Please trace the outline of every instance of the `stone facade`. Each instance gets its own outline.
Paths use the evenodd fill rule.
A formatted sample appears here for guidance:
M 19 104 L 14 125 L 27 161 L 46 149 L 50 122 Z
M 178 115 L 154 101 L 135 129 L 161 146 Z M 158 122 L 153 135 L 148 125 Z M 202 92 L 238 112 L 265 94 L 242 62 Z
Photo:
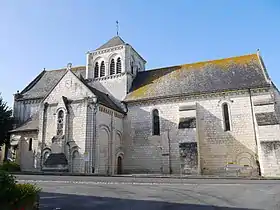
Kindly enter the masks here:
M 249 165 L 252 169 L 257 170 L 256 161 L 256 153 L 257 149 L 254 131 L 253 117 L 251 107 L 248 91 L 240 91 L 235 93 L 206 95 L 193 98 L 189 97 L 157 101 L 152 101 L 148 103 L 138 104 L 132 105 L 128 107 L 127 121 L 129 122 L 131 129 L 130 135 L 126 138 L 130 141 L 125 143 L 130 153 L 125 160 L 125 170 L 130 171 L 141 171 L 145 170 L 155 172 L 160 172 L 163 166 L 163 171 L 168 172 L 169 168 L 169 164 L 171 164 L 172 172 L 179 173 L 182 171 L 182 161 L 180 157 L 179 144 L 187 142 L 196 142 L 199 156 L 196 173 L 210 174 L 221 173 L 229 162 L 244 165 Z M 194 116 L 196 119 L 196 128 L 178 129 L 180 115 L 184 115 L 180 112 L 180 107 L 195 106 L 195 110 L 187 111 L 189 116 Z M 161 136 L 152 136 L 152 109 L 158 109 L 160 114 Z M 228 103 L 230 108 L 231 131 L 225 133 L 224 128 L 221 105 L 225 102 Z M 169 149 L 168 144 L 170 144 L 170 156 L 162 156 L 162 154 L 169 153 Z M 170 140 L 168 141 L 168 135 Z
M 68 66 L 68 70 L 44 71 L 23 92 L 15 94 L 14 113 L 18 126 L 12 132 L 12 139 L 17 148 L 17 159 L 23 171 L 61 170 L 73 173 L 101 174 L 136 173 L 212 174 L 242 176 L 280 176 L 280 105 L 280 94 L 269 78 L 259 54 L 249 55 L 222 60 L 177 66 L 149 71 L 145 71 L 145 60 L 128 44 L 119 37 L 115 37 L 96 50 L 87 53 L 86 66 L 75 68 Z M 42 94 L 42 84 L 47 85 Z M 39 116 L 37 121 L 33 120 L 35 114 Z M 242 83 L 237 79 L 242 75 Z M 205 91 L 205 86 L 209 87 L 209 91 Z M 28 146 L 32 138 L 32 147 Z M 120 62 L 112 64 L 112 60 Z M 216 75 L 223 78 L 215 79 Z M 179 85 L 173 82 L 178 80 Z M 55 74 L 60 76 L 53 78 Z

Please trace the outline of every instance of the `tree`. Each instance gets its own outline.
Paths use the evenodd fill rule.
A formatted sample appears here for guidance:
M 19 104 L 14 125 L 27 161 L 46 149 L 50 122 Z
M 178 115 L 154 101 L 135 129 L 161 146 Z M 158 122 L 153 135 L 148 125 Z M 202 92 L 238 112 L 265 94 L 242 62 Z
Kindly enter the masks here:
M 12 110 L 3 99 L 0 93 L 0 146 L 4 144 L 4 143 L 8 145 L 9 147 L 9 133 L 8 131 L 12 129 L 13 121 L 12 114 Z

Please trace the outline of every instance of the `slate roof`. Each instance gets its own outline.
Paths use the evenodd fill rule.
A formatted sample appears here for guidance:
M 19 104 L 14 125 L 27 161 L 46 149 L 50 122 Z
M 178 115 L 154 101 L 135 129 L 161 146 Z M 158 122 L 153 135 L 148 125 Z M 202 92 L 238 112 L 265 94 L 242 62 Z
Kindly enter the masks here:
M 138 74 L 134 80 L 129 94 L 126 96 L 125 101 L 130 101 L 148 99 L 170 96 L 195 94 L 221 91 L 239 89 L 252 88 L 268 86 L 269 84 L 266 79 L 264 73 L 260 64 L 260 60 L 257 54 L 250 54 L 241 56 L 222 59 L 188 64 L 169 67 L 140 72 Z
M 116 104 L 114 102 L 110 97 L 109 95 L 103 92 L 102 92 L 95 88 L 89 85 L 88 84 L 82 76 L 80 76 L 80 80 L 86 85 L 97 98 L 97 102 L 107 107 L 120 112 L 120 113 L 124 113 L 124 111 Z
M 64 153 L 54 153 L 50 154 L 44 163 L 45 166 L 52 166 L 63 165 L 67 165 L 68 163 L 67 159 Z
M 20 97 L 17 99 L 25 99 L 42 98 L 46 96 L 49 92 L 57 83 L 65 73 L 66 72 L 66 68 L 64 69 L 55 70 L 49 71 L 44 71 L 39 74 L 21 93 L 20 91 Z M 81 75 L 85 75 L 85 71 L 86 67 L 84 66 L 78 66 L 80 67 L 75 67 L 71 69 L 78 77 L 81 73 Z
M 120 36 L 116 36 L 112 38 L 104 44 L 95 50 L 99 50 L 112 47 L 126 44 L 121 38 Z
M 39 114 L 37 113 L 35 114 L 28 120 L 23 124 L 17 128 L 8 132 L 12 133 L 27 131 L 36 131 L 38 130 L 39 118 Z

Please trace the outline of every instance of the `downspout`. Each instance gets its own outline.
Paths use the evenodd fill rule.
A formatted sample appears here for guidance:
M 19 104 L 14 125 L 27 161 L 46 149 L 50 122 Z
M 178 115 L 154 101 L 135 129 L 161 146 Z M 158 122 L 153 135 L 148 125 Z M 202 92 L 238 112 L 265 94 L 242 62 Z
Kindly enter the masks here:
M 114 132 L 113 133 L 114 128 L 113 126 L 114 112 L 112 112 L 111 119 L 111 132 L 110 139 L 109 150 L 109 154 L 108 163 L 109 161 L 108 167 L 109 175 L 113 175 L 113 171 L 112 169 L 113 163 L 112 165 L 113 161 L 112 162 L 113 158 L 112 145 L 113 140 L 113 136 Z
M 96 124 L 97 109 L 97 105 L 98 104 L 94 103 L 93 110 L 93 132 L 94 130 L 93 136 L 91 152 L 91 154 L 94 147 L 94 154 L 91 155 L 91 159 L 92 163 L 91 165 L 92 169 L 92 173 L 95 173 L 96 159 L 97 159 L 96 156 L 97 153 L 95 152 L 97 151 L 96 146 L 97 146 L 96 131 L 97 131 L 96 126 L 97 122 Z M 95 145 L 93 148 L 93 144 L 95 144 Z
M 168 147 L 169 153 L 168 151 L 169 155 L 169 174 L 172 174 L 172 169 L 171 162 L 172 164 L 171 157 L 171 149 L 170 136 L 169 131 L 170 133 L 170 128 L 168 128 L 167 139 L 168 137 Z
M 72 161 L 71 150 L 69 142 L 70 142 L 70 131 L 69 133 L 70 129 L 70 113 L 71 112 L 67 111 L 66 128 L 66 133 L 67 131 L 66 135 L 67 134 L 66 144 L 68 147 L 68 163 L 71 163 L 69 164 L 68 165 L 68 171 L 71 172 L 72 172 Z
M 257 137 L 256 130 L 256 126 L 254 112 L 253 108 L 252 95 L 250 87 L 248 90 L 249 94 L 251 111 L 253 124 L 254 135 L 256 146 L 256 163 L 258 167 L 259 173 L 260 176 L 261 174 L 259 159 L 258 149 L 259 147 Z
M 41 172 L 43 168 L 43 153 L 45 142 L 45 132 L 46 122 L 45 124 L 46 118 L 46 111 L 48 107 L 48 103 L 44 103 L 43 116 L 42 135 L 41 151 L 41 155 L 40 162 Z

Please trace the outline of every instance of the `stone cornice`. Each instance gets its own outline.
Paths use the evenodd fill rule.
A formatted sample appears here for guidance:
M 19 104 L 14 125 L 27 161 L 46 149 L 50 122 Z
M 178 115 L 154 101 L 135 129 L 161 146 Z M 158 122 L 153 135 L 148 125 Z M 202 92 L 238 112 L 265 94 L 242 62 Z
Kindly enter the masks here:
M 18 102 L 22 102 L 24 104 L 33 104 L 40 103 L 41 102 L 43 98 L 42 97 L 38 98 L 40 97 L 36 98 L 26 99 L 18 99 L 14 101 Z
M 111 116 L 114 115 L 114 117 L 120 118 L 120 119 L 124 118 L 124 115 L 119 113 L 120 112 L 118 112 L 106 107 L 107 106 L 100 105 L 99 106 L 98 110 L 101 112 L 105 113 Z
M 124 47 L 124 45 L 120 45 L 118 46 L 117 46 L 105 49 L 98 50 L 90 52 L 90 54 L 95 55 L 100 55 L 106 53 L 111 52 L 125 48 Z
M 87 82 L 98 81 L 108 80 L 111 79 L 118 78 L 124 75 L 132 75 L 132 74 L 127 72 L 123 72 L 121 73 L 112 75 L 108 75 L 103 77 L 93 78 L 86 79 Z

